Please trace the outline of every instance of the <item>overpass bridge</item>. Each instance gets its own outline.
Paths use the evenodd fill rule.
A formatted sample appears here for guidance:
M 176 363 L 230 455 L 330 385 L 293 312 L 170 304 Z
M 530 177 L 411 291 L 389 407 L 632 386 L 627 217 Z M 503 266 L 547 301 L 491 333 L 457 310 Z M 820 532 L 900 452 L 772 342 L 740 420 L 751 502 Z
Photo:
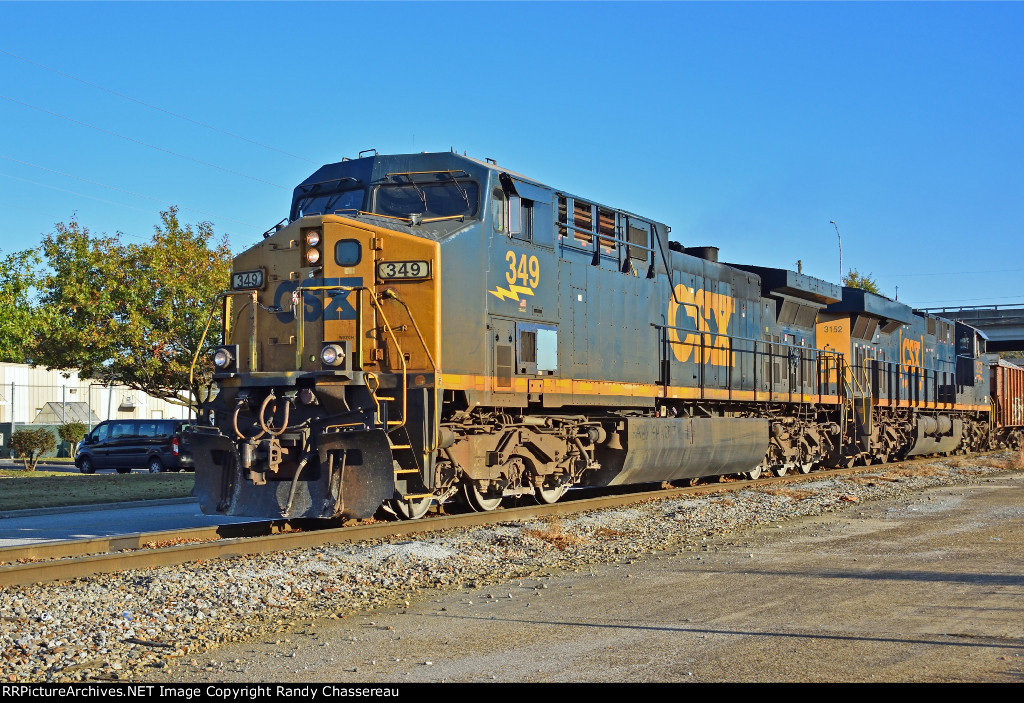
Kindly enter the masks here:
M 988 352 L 1011 351 L 1024 351 L 1024 303 L 1006 305 L 980 306 L 951 306 L 939 308 L 924 308 L 923 311 L 937 316 L 961 321 L 982 331 L 988 339 L 987 348 Z

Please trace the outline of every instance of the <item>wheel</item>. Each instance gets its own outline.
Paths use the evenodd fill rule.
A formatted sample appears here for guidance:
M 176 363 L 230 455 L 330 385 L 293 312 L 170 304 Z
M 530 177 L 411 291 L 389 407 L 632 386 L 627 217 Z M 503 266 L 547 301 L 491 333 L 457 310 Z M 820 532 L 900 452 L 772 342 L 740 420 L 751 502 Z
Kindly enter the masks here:
M 534 496 L 537 503 L 545 505 L 552 504 L 558 501 L 567 491 L 569 486 L 565 483 L 551 488 L 539 487 L 534 487 Z
M 754 480 L 759 479 L 762 473 L 762 466 L 758 466 L 753 469 L 745 474 L 744 475 L 747 479 Z
M 396 498 L 390 501 L 395 513 L 401 518 L 407 520 L 413 520 L 422 518 L 429 510 L 433 501 L 432 497 L 404 500 L 396 496 Z
M 475 512 L 488 512 L 496 509 L 500 504 L 503 496 L 485 497 L 473 482 L 467 482 L 462 484 L 462 491 L 463 497 L 467 505 Z
M 784 476 L 788 473 L 789 465 L 787 464 L 782 464 L 772 469 L 772 472 L 775 476 L 780 477 Z
M 89 457 L 86 457 L 81 460 L 81 464 L 79 468 L 80 472 L 84 474 L 93 474 L 95 471 L 95 467 Z
M 797 464 L 797 468 L 800 474 L 809 474 L 812 468 L 814 462 L 809 462 Z
M 159 473 L 163 471 L 163 467 L 158 457 L 152 457 L 148 463 L 148 469 L 150 473 Z
M 117 473 L 121 474 L 125 474 L 130 473 L 132 469 L 129 467 L 125 468 L 119 467 L 117 468 L 116 469 Z

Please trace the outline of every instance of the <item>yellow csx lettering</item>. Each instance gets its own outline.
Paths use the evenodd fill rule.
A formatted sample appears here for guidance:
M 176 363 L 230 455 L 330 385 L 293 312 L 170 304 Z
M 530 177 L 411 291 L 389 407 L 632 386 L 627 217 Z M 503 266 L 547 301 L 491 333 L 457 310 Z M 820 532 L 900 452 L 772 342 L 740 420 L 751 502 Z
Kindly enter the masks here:
M 675 294 L 668 304 L 668 335 L 674 357 L 681 362 L 689 361 L 692 357 L 694 361 L 719 366 L 730 366 L 728 330 L 729 321 L 735 310 L 735 299 L 728 295 L 707 292 L 701 289 L 691 289 L 681 283 L 675 287 Z M 696 331 L 681 337 L 679 328 L 686 317 L 693 320 Z M 684 318 L 679 318 L 679 308 L 684 308 Z M 714 320 L 714 334 L 710 323 Z
M 915 367 L 920 367 L 922 362 L 921 355 L 922 341 L 906 338 L 904 338 L 901 347 L 901 362 L 907 371 Z

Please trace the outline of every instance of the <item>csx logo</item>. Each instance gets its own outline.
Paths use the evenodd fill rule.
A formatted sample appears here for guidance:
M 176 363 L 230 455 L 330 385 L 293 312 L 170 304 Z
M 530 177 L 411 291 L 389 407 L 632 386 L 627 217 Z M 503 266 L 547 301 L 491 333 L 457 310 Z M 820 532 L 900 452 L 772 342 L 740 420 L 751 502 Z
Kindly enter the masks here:
M 691 359 L 699 363 L 708 363 L 718 366 L 730 366 L 728 326 L 735 309 L 735 299 L 727 295 L 689 288 L 681 283 L 674 288 L 675 294 L 668 304 L 668 336 L 675 360 L 685 362 Z M 688 327 L 687 318 L 693 321 L 695 332 L 687 333 L 683 330 L 675 329 Z M 685 311 L 679 316 L 680 307 Z
M 922 346 L 922 341 L 907 338 L 903 338 L 901 348 L 901 362 L 906 370 L 913 368 L 919 368 L 922 364 L 921 352 Z
M 326 320 L 356 320 L 356 311 L 353 303 L 357 296 L 350 291 L 327 291 L 322 305 L 319 297 L 320 291 L 309 291 L 302 294 L 303 319 L 307 322 L 314 322 L 322 318 Z M 292 324 L 295 320 L 292 304 L 293 295 L 299 286 L 299 281 L 284 281 L 278 287 L 275 293 L 274 304 L 277 309 L 283 311 L 277 313 L 278 320 L 283 324 Z M 363 279 L 359 277 L 347 278 L 306 279 L 306 286 L 340 286 L 359 287 L 363 285 Z

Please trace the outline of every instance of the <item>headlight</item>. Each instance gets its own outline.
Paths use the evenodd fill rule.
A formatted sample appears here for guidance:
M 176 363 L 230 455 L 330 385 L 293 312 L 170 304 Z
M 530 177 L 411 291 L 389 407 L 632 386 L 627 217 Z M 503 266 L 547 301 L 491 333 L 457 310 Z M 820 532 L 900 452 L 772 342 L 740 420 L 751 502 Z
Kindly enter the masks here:
M 321 240 L 321 236 L 319 230 L 309 230 L 306 234 L 305 238 L 307 246 L 311 247 L 315 247 L 319 244 Z
M 320 253 L 318 249 L 312 248 L 306 252 L 306 259 L 308 264 L 312 265 L 316 264 L 320 259 Z
M 345 351 L 340 345 L 334 344 L 330 344 L 323 347 L 321 354 L 321 359 L 324 364 L 328 366 L 339 366 L 343 364 L 345 360 Z
M 227 369 L 233 362 L 233 356 L 228 349 L 221 347 L 216 350 L 213 355 L 213 362 L 218 369 Z

